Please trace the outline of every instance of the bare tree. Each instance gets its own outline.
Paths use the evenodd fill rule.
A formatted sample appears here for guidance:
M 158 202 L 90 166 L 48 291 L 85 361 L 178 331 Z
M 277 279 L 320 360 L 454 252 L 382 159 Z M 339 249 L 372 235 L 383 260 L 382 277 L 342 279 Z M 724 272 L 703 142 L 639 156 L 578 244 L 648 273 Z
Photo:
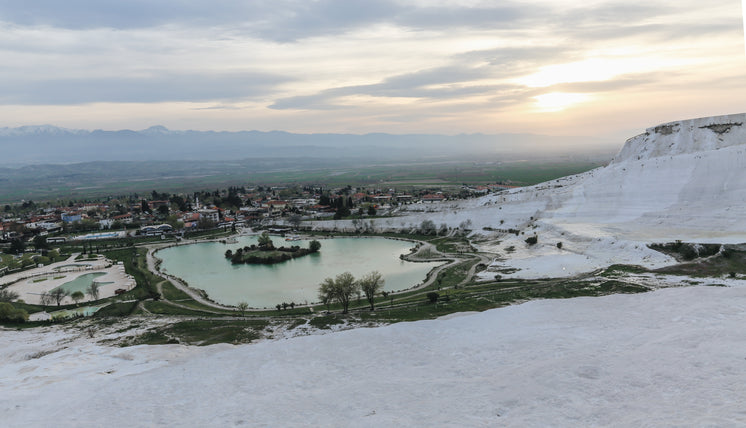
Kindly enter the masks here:
M 68 291 L 61 287 L 58 287 L 49 292 L 49 296 L 50 295 L 53 302 L 56 302 L 57 306 L 60 306 L 62 301 L 64 300 L 64 298 L 70 295 L 69 291 Z
M 0 290 L 0 302 L 10 302 L 15 300 L 19 298 L 19 294 L 16 292 L 6 289 L 2 289 L 4 290 Z
M 237 308 L 240 312 L 242 317 L 244 317 L 244 314 L 245 312 L 248 308 L 248 303 L 246 302 L 240 302 L 239 304 L 238 302 Z
M 288 221 L 292 226 L 293 228 L 298 229 L 302 221 L 302 217 L 298 214 L 294 214 L 289 217 Z
M 92 282 L 90 286 L 86 289 L 87 293 L 91 298 L 91 300 L 98 300 L 99 296 L 99 284 L 95 282 Z
M 385 282 L 380 272 L 376 271 L 373 271 L 363 276 L 358 282 L 361 289 L 365 295 L 370 305 L 372 312 L 375 308 L 374 307 L 375 296 L 382 288 Z
M 45 307 L 52 304 L 53 303 L 53 299 L 50 293 L 46 292 L 43 292 L 40 296 L 40 304 Z

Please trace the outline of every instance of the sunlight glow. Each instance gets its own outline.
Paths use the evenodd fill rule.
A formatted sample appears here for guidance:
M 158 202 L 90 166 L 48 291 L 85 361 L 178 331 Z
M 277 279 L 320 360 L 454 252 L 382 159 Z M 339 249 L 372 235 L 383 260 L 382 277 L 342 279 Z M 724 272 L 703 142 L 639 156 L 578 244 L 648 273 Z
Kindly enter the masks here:
M 552 65 L 541 68 L 538 72 L 519 79 L 520 83 L 530 87 L 545 87 L 561 83 L 567 83 L 589 81 L 600 81 L 609 80 L 620 73 L 618 65 L 609 61 L 594 59 L 571 63 Z
M 534 97 L 536 104 L 542 112 L 554 112 L 563 110 L 573 105 L 587 101 L 591 99 L 590 95 L 577 93 L 569 93 L 553 92 Z

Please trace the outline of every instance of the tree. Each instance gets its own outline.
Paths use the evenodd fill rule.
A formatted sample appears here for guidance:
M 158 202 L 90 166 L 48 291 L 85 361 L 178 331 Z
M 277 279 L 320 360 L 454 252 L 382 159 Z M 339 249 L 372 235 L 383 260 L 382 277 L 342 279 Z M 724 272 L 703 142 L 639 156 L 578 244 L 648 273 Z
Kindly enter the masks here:
M 419 232 L 424 235 L 434 235 L 436 232 L 436 228 L 435 223 L 431 220 L 427 219 L 422 221 L 420 225 Z
M 259 236 L 258 241 L 258 246 L 263 250 L 270 250 L 274 248 L 274 247 L 273 243 L 267 231 L 263 231 L 261 235 Z
M 347 314 L 350 301 L 353 295 L 359 291 L 359 285 L 352 274 L 349 272 L 344 272 L 344 273 L 337 275 L 334 281 L 335 286 L 334 289 L 334 295 L 336 300 L 342 304 L 343 308 L 343 314 Z
M 232 258 L 233 254 L 232 250 L 229 249 L 225 251 L 224 256 L 227 260 L 228 259 Z
M 87 294 L 91 295 L 91 300 L 98 300 L 99 296 L 99 284 L 95 282 L 93 282 L 87 289 Z
M 44 236 L 38 235 L 33 238 L 34 247 L 38 250 L 46 249 L 50 248 L 47 242 L 47 238 Z
M 312 240 L 309 244 L 309 250 L 312 252 L 317 252 L 319 251 L 321 247 L 321 243 L 320 242 L 316 240 Z
M 75 302 L 77 307 L 79 303 L 84 297 L 84 293 L 81 291 L 74 291 L 70 296 Z
M 146 212 L 150 212 L 150 208 L 148 203 L 147 201 L 143 199 L 141 202 L 141 212 L 146 213 Z
M 249 303 L 241 301 L 243 302 L 238 303 L 237 308 L 240 312 L 242 317 L 243 317 L 245 312 L 248 308 L 248 304 Z
M 524 241 L 530 246 L 537 244 L 538 240 L 538 237 L 536 236 L 531 236 Z
M 28 313 L 24 310 L 15 308 L 12 304 L 5 302 L 0 302 L 0 321 L 18 322 L 22 323 L 28 320 Z
M 371 311 L 375 310 L 374 309 L 374 304 L 375 296 L 382 288 L 385 282 L 380 272 L 376 271 L 372 271 L 362 277 L 359 281 L 359 285 L 362 291 L 365 295 L 371 307 Z
M 319 291 L 319 296 L 323 302 L 326 298 L 327 306 L 330 299 L 334 299 L 342 305 L 344 314 L 348 313 L 349 304 L 352 297 L 355 294 L 359 291 L 359 284 L 350 272 L 345 272 L 336 276 L 335 279 L 327 278 L 320 284 Z
M 377 212 L 374 206 L 373 205 L 369 205 L 367 212 L 368 215 L 371 216 L 375 216 Z
M 26 247 L 25 243 L 20 239 L 16 239 L 12 240 L 10 245 L 9 252 L 12 254 L 22 254 L 24 251 Z
M 296 229 L 300 226 L 302 219 L 302 217 L 298 214 L 294 214 L 290 216 L 288 220 L 291 225 Z
M 17 292 L 6 289 L 2 289 L 4 290 L 0 290 L 0 302 L 10 302 L 19 298 L 19 294 Z
M 53 299 L 50 293 L 46 292 L 42 292 L 40 296 L 40 304 L 45 307 L 49 305 L 53 302 Z
M 327 307 L 327 311 L 329 310 L 329 306 L 334 298 L 334 280 L 331 278 L 327 278 L 322 281 L 319 287 L 318 296 L 320 301 Z
M 350 216 L 351 213 L 349 208 L 343 205 L 345 204 L 341 203 L 340 204 L 339 206 L 338 206 L 333 218 L 336 220 L 346 217 Z
M 426 295 L 430 303 L 436 303 L 438 300 L 440 296 L 439 295 L 437 292 L 428 292 Z
M 62 301 L 66 297 L 70 295 L 69 291 L 68 291 L 61 287 L 58 287 L 49 292 L 49 294 L 51 297 L 51 301 L 56 302 L 57 306 L 60 306 Z

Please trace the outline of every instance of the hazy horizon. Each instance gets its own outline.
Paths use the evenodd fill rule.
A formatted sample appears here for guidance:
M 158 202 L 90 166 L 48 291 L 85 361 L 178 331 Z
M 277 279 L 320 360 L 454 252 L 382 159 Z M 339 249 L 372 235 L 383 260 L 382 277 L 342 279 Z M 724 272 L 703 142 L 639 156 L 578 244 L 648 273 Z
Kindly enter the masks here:
M 157 124 L 175 130 L 280 131 L 302 134 L 435 134 L 439 135 L 525 133 L 555 136 L 587 136 L 622 141 L 658 123 L 746 111 L 746 66 L 742 9 L 733 1 L 700 2 L 652 0 L 641 6 L 602 0 L 583 2 L 534 0 L 519 3 L 477 1 L 356 1 L 342 0 L 259 2 L 244 4 L 222 1 L 201 4 L 172 0 L 154 3 L 141 0 L 112 4 L 82 0 L 63 3 L 41 0 L 20 4 L 0 0 L 0 50 L 6 60 L 0 85 L 0 127 L 46 124 L 72 129 L 143 130 Z

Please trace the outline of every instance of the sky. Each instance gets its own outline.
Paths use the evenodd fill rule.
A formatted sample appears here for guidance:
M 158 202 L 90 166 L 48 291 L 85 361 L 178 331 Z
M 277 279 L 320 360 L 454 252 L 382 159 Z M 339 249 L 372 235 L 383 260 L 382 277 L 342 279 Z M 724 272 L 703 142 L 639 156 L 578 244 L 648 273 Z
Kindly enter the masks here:
M 430 133 L 445 134 L 510 132 L 628 138 L 651 126 L 668 121 L 746 111 L 746 51 L 744 47 L 743 5 L 734 0 L 649 0 L 645 2 L 540 0 L 510 1 L 450 0 L 259 0 L 248 2 L 229 0 L 66 0 L 0 0 L 0 127 L 47 124 L 82 129 L 143 129 L 156 124 L 173 129 L 218 130 L 281 130 L 303 133 Z

